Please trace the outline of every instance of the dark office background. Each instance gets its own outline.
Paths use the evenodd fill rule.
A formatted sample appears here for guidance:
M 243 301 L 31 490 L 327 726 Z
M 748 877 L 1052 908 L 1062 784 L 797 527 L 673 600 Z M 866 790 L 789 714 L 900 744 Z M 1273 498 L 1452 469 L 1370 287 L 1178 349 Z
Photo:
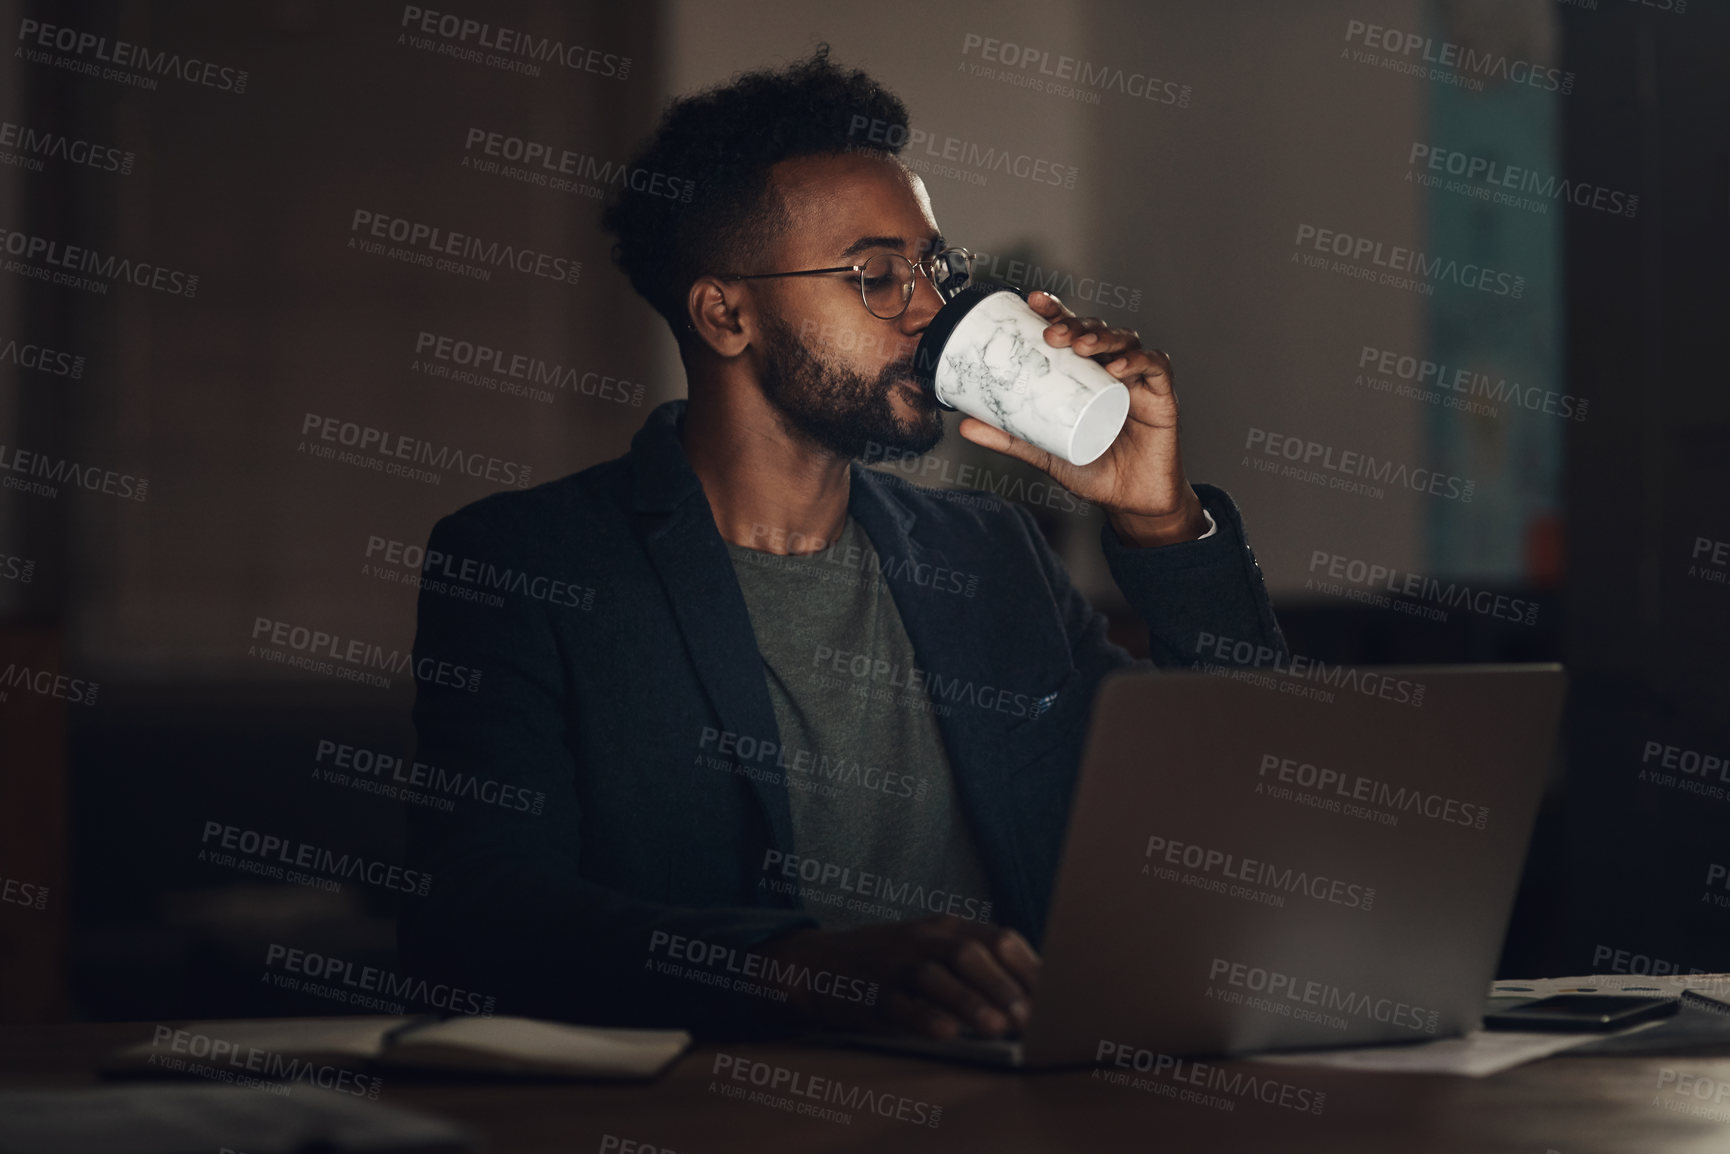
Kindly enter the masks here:
M 313 777 L 320 740 L 407 755 L 412 678 L 385 689 L 294 671 L 248 653 L 260 617 L 408 651 L 415 592 L 365 571 L 372 538 L 422 545 L 435 519 L 502 486 L 448 470 L 434 485 L 315 458 L 298 447 L 312 413 L 530 464 L 540 482 L 619 455 L 651 407 L 684 391 L 670 337 L 609 262 L 595 197 L 481 170 L 475 129 L 624 163 L 672 95 L 806 54 L 819 39 L 899 93 L 932 137 L 1074 166 L 1074 189 L 976 166 L 925 174 L 944 233 L 1016 269 L 1069 278 L 1071 306 L 1135 328 L 1176 362 L 1190 477 L 1226 487 L 1239 502 L 1293 651 L 1335 663 L 1565 661 L 1572 675 L 1568 712 L 1500 971 L 1504 976 L 1591 973 L 1614 950 L 1686 969 L 1730 970 L 1730 911 L 1704 898 L 1730 801 L 1641 779 L 1652 745 L 1730 757 L 1730 584 L 1697 542 L 1730 542 L 1730 412 L 1725 367 L 1730 7 L 1705 0 L 1405 0 L 1302 3 L 800 3 L 474 4 L 460 14 L 594 48 L 615 65 L 523 75 L 416 46 L 402 5 L 270 0 L 256 4 L 0 4 L 19 49 L 29 19 L 192 56 L 247 74 L 244 91 L 163 76 L 152 90 L 11 52 L 0 64 L 0 120 L 132 154 L 125 173 L 51 157 L 0 164 L 0 228 L 198 275 L 193 297 L 112 281 L 105 293 L 0 274 L 0 339 L 83 358 L 78 376 L 0 359 L 0 444 L 149 479 L 144 501 L 63 485 L 57 497 L 0 489 L 0 660 L 101 684 L 93 705 L 12 688 L 0 702 L 0 876 L 48 888 L 42 908 L 0 902 L 0 1021 L 228 1016 L 341 1010 L 262 980 L 272 943 L 390 967 L 393 907 L 381 891 L 279 885 L 198 860 L 206 821 L 271 832 L 390 862 L 403 858 L 398 804 Z M 1243 464 L 1253 430 L 1275 431 L 1473 479 L 1471 503 L 1394 489 L 1378 500 L 1265 474 Z M 582 261 L 576 285 L 502 269 L 483 282 L 351 248 L 357 210 L 406 219 Z M 1296 239 L 1307 225 L 1508 270 L 1525 278 L 1519 300 L 1440 282 L 1427 295 L 1304 267 Z M 1435 36 L 1572 75 L 1567 94 L 1491 79 L 1475 91 L 1354 59 L 1353 21 Z M 1494 414 L 1452 410 L 1363 384 L 1365 348 L 1458 366 L 1586 404 L 1578 419 L 1502 402 Z M 1639 198 L 1632 213 L 1550 199 L 1538 211 L 1411 181 L 1420 144 Z M 1423 600 L 1378 605 L 1313 588 L 1318 553 L 1391 568 L 1536 605 L 1532 623 Z M 575 370 L 548 402 L 415 368 L 423 332 L 518 352 Z M 1102 87 L 1089 100 L 1002 80 L 1003 43 L 1158 77 L 1169 102 Z M 1128 647 L 1143 641 L 1096 553 L 1099 519 L 1037 503 L 1041 524 Z M 1034 479 L 950 435 L 937 458 Z

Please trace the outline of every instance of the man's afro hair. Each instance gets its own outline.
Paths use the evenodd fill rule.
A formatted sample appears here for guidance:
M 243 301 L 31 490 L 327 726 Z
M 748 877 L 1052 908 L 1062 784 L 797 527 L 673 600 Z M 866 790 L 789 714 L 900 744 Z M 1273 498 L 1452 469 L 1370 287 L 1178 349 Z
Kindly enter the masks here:
M 603 215 L 603 227 L 617 238 L 611 254 L 636 289 L 681 335 L 687 325 L 686 296 L 691 283 L 704 274 L 733 271 L 777 236 L 785 218 L 768 190 L 769 169 L 778 162 L 802 156 L 849 152 L 895 156 L 907 137 L 908 114 L 903 102 L 862 71 L 846 71 L 829 61 L 829 45 L 819 44 L 812 56 L 780 70 L 760 70 L 736 76 L 729 82 L 671 102 L 650 141 L 630 167 L 661 177 L 663 190 L 679 181 L 679 197 L 625 186 Z

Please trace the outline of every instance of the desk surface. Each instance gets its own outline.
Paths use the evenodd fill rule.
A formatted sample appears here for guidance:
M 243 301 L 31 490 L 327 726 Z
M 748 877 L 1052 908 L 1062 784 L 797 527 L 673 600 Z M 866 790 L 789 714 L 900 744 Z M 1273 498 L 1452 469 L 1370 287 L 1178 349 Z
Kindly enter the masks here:
M 1087 1151 L 1254 1151 L 1399 1152 L 1639 1154 L 1730 1149 L 1730 1058 L 1552 1058 L 1485 1079 L 1355 1074 L 1250 1062 L 1224 1064 L 1217 1080 L 1241 1073 L 1325 1096 L 1318 1114 L 1253 1099 L 1242 1081 L 1234 1095 L 1216 1080 L 1211 1102 L 1167 1096 L 1192 1088 L 1165 1077 L 1142 1076 L 1154 1090 L 1111 1084 L 1089 1072 L 1026 1074 L 982 1070 L 877 1053 L 780 1045 L 704 1046 L 691 1050 L 663 1079 L 651 1084 L 431 1082 L 386 1073 L 380 1100 L 444 1115 L 467 1125 L 499 1154 L 599 1151 L 608 1134 L 676 1154 L 714 1154 L 727 1151 Z M 8 1088 L 90 1086 L 100 1059 L 119 1045 L 150 1039 L 153 1023 L 0 1027 L 0 1086 Z M 786 1068 L 803 1079 L 835 1079 L 837 1099 L 853 1098 L 854 1108 L 778 1093 L 777 1104 L 741 1100 L 758 1088 L 714 1072 L 721 1057 Z M 881 1109 L 913 1117 L 941 1105 L 935 1128 L 871 1113 L 869 1093 Z M 804 1116 L 786 1108 L 799 1101 L 847 1114 L 849 1121 Z

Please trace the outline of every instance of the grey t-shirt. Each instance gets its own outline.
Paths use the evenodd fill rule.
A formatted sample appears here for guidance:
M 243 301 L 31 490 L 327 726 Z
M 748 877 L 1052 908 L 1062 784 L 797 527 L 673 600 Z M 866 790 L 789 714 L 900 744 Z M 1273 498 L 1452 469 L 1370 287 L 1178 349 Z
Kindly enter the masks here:
M 824 929 L 839 929 L 945 913 L 983 922 L 991 920 L 988 883 L 958 799 L 945 747 L 927 693 L 837 669 L 835 654 L 865 655 L 889 669 L 911 670 L 918 662 L 867 534 L 850 515 L 841 536 L 821 553 L 798 556 L 770 554 L 727 542 L 752 622 L 781 739 L 780 763 L 788 790 L 797 859 L 769 868 L 760 883 L 795 893 Z

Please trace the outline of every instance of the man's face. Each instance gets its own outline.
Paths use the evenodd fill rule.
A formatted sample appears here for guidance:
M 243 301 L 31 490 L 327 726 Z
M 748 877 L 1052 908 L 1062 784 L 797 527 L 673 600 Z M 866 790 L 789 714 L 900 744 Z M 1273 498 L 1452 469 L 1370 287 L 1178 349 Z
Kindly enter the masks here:
M 891 320 L 873 316 L 861 300 L 858 273 L 750 281 L 760 309 L 762 390 L 786 427 L 845 459 L 863 456 L 871 447 L 923 454 L 944 436 L 940 407 L 912 380 L 911 367 L 919 336 L 943 302 L 926 276 L 917 273 L 913 297 L 903 315 Z M 773 272 L 863 264 L 873 253 L 894 252 L 916 262 L 943 247 L 923 184 L 897 161 L 862 155 L 828 155 L 780 162 L 770 176 L 791 221 L 773 252 L 753 271 Z

